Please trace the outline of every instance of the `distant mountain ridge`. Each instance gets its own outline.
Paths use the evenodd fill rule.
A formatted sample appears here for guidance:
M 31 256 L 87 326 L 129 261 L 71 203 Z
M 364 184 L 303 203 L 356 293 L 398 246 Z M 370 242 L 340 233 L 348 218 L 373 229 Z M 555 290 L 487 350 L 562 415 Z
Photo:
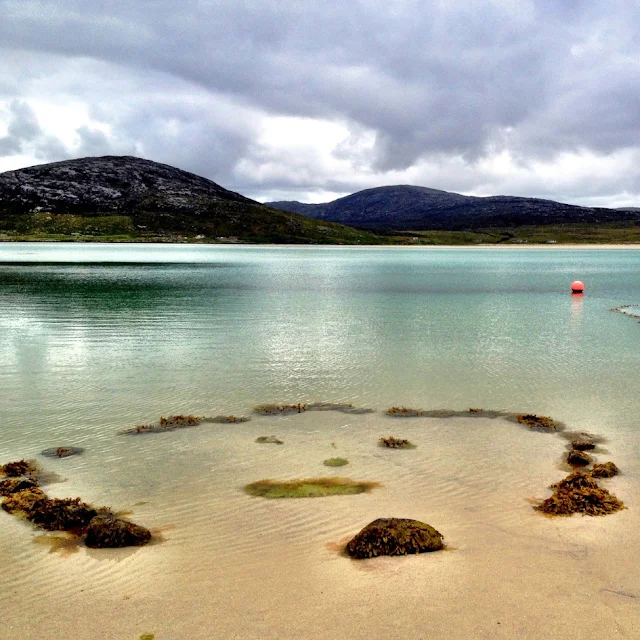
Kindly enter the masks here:
M 371 241 L 371 235 L 335 224 L 318 222 L 296 214 L 273 209 L 222 187 L 210 180 L 168 165 L 130 156 L 85 157 L 0 173 L 0 228 L 28 234 L 37 231 L 66 234 L 75 229 L 81 235 L 116 229 L 118 234 L 145 232 L 171 236 L 177 234 L 200 234 L 210 237 L 229 236 L 248 241 L 317 243 L 354 242 Z
M 367 189 L 323 204 L 308 204 L 292 201 L 268 202 L 269 206 L 322 220 L 335 222 L 361 228 L 388 231 L 454 230 L 553 224 L 625 222 L 640 220 L 640 211 L 615 209 L 581 207 L 543 199 L 508 196 L 475 197 L 424 187 L 408 185 L 397 185 Z

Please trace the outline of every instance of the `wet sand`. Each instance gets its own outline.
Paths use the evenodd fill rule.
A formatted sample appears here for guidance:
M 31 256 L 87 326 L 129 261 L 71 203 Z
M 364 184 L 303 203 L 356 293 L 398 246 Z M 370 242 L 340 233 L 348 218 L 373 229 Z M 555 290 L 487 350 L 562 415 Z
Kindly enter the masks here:
M 615 460 L 624 474 L 602 483 L 626 503 L 629 509 L 606 517 L 548 518 L 532 510 L 532 500 L 549 496 L 548 485 L 567 474 L 561 463 L 567 441 L 553 433 L 540 433 L 501 418 L 392 418 L 379 413 L 351 416 L 330 411 L 258 417 L 241 424 L 212 424 L 166 433 L 114 437 L 109 456 L 132 471 L 127 477 L 109 471 L 109 461 L 93 457 L 89 442 L 85 455 L 40 463 L 55 472 L 63 471 L 67 481 L 47 488 L 53 497 L 81 496 L 89 501 L 133 510 L 134 521 L 163 531 L 164 542 L 139 549 L 51 551 L 50 546 L 33 543 L 39 533 L 26 524 L 0 512 L 0 603 L 3 613 L 3 636 L 9 640 L 136 638 L 152 632 L 156 639 L 271 638 L 426 638 L 433 639 L 504 638 L 635 637 L 640 625 L 640 579 L 633 560 L 640 551 L 637 478 L 640 464 L 616 441 L 601 445 L 594 455 L 598 461 Z M 339 546 L 376 517 L 410 517 L 429 523 L 443 534 L 449 550 L 415 556 L 354 561 L 340 553 Z M 283 479 L 335 476 L 383 483 L 368 494 L 311 499 L 271 500 L 245 495 L 243 485 L 264 478 Z M 380 448 L 379 436 L 405 437 L 419 446 L 412 451 Z M 321 464 L 325 458 L 345 456 L 350 464 L 334 469 Z M 285 442 L 282 446 L 255 443 L 255 437 L 274 434 Z

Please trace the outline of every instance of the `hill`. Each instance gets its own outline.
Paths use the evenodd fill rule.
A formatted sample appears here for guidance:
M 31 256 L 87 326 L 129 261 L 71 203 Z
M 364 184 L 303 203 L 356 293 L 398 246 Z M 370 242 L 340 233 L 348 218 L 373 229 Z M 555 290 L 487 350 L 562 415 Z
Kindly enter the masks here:
M 396 185 L 364 190 L 325 204 L 308 204 L 292 201 L 266 203 L 272 207 L 304 215 L 320 220 L 337 222 L 361 228 L 385 231 L 414 230 L 448 230 L 504 228 L 545 225 L 622 223 L 640 221 L 640 211 L 581 207 L 542 199 L 508 196 L 474 197 L 423 187 L 404 185 Z
M 122 239 L 148 236 L 172 239 L 180 235 L 201 235 L 207 238 L 228 238 L 249 242 L 315 243 L 369 243 L 379 241 L 372 234 L 328 222 L 321 222 L 289 212 L 273 209 L 224 188 L 210 180 L 167 165 L 135 157 L 106 156 L 84 158 L 47 164 L 0 173 L 0 229 L 9 240 L 13 236 L 75 236 L 103 238 L 107 236 Z

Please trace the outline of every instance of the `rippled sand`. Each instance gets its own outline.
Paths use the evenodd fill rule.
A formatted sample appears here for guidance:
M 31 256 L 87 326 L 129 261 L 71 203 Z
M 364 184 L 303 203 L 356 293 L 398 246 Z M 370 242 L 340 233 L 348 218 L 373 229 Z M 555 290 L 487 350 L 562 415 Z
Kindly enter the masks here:
M 602 483 L 625 501 L 629 509 L 607 517 L 546 518 L 533 510 L 531 501 L 549 496 L 548 485 L 567 474 L 561 463 L 567 441 L 553 433 L 534 432 L 501 418 L 391 418 L 381 413 L 347 415 L 334 412 L 311 412 L 282 416 L 256 416 L 242 424 L 208 424 L 167 433 L 126 436 L 108 433 L 86 447 L 86 454 L 59 460 L 39 459 L 43 467 L 67 479 L 46 488 L 53 497 L 80 496 L 87 501 L 133 511 L 134 521 L 162 532 L 164 541 L 144 548 L 109 551 L 35 544 L 39 532 L 2 512 L 0 516 L 0 598 L 4 639 L 137 639 L 143 633 L 154 633 L 156 640 L 234 638 L 424 638 L 435 639 L 504 638 L 635 637 L 640 623 L 640 579 L 634 563 L 639 551 L 636 478 L 640 465 L 611 442 L 595 452 L 598 461 L 615 460 L 625 474 Z M 339 546 L 376 517 L 410 517 L 430 523 L 444 535 L 448 551 L 408 557 L 353 561 L 340 553 Z M 269 500 L 245 495 L 243 485 L 262 478 L 285 479 L 337 476 L 383 483 L 370 493 L 317 499 Z M 416 450 L 391 450 L 378 447 L 379 436 L 405 437 L 418 445 Z M 348 458 L 349 465 L 335 469 L 322 465 L 324 459 L 338 456 Z M 255 444 L 255 438 L 275 434 L 285 445 Z

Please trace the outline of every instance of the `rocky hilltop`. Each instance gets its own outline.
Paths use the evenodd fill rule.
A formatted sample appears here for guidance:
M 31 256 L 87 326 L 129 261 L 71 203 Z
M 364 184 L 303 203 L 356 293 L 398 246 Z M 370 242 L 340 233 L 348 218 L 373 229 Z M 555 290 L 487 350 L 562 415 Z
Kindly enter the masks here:
M 106 156 L 84 158 L 41 165 L 0 173 L 0 230 L 23 235 L 38 233 L 84 236 L 147 234 L 170 237 L 185 234 L 230 238 L 254 242 L 348 243 L 371 242 L 372 235 L 336 224 L 322 223 L 292 213 L 275 210 L 222 187 L 210 180 L 168 165 L 133 157 Z
M 542 199 L 509 196 L 475 197 L 433 189 L 408 185 L 397 185 L 364 190 L 325 204 L 308 204 L 292 201 L 266 203 L 270 206 L 322 220 L 331 221 L 363 228 L 387 231 L 400 230 L 454 230 L 498 227 L 503 228 L 531 225 L 542 225 L 627 222 L 640 220 L 640 211 L 580 207 Z
M 46 210 L 53 213 L 79 213 L 84 215 L 116 212 L 130 214 L 142 208 L 152 208 L 162 211 L 182 211 L 194 216 L 202 213 L 202 199 L 209 203 L 227 201 L 249 203 L 253 201 L 223 188 L 210 180 L 170 166 L 134 157 L 105 156 L 85 158 L 35 166 L 0 174 L 0 200 L 5 210 L 10 209 L 17 213 L 27 213 L 35 209 Z

